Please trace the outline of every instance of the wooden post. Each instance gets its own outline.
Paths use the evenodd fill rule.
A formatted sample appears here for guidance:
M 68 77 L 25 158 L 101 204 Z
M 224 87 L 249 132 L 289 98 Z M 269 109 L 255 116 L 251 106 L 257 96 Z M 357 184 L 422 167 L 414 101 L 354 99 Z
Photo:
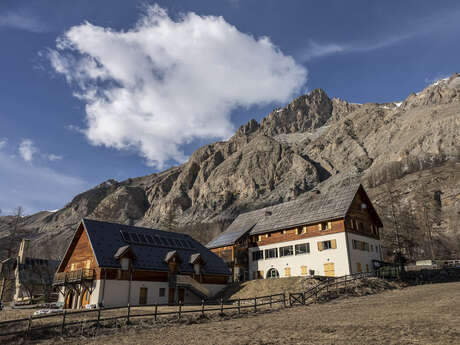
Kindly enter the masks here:
M 63 313 L 61 327 L 61 335 L 65 334 L 64 333 L 65 325 L 66 314 L 66 310 L 64 310 Z
M 201 304 L 202 308 L 201 310 L 202 316 L 204 316 L 205 304 L 204 298 L 203 300 L 202 298 L 202 306 Z
M 178 318 L 181 319 L 181 315 L 182 305 L 182 301 L 179 301 L 179 305 Z
M 28 336 L 31 330 L 32 322 L 32 315 L 30 315 L 28 322 L 28 324 L 26 332 L 26 336 Z
M 99 308 L 98 307 L 97 322 L 97 327 L 100 327 L 101 309 Z
M 315 286 L 315 303 L 317 303 L 318 295 L 317 286 Z
M 239 297 L 238 299 L 238 313 L 239 315 L 241 311 L 240 307 L 241 305 L 241 301 Z
M 327 281 L 326 286 L 326 297 L 328 301 L 329 299 L 329 284 Z
M 286 306 L 286 296 L 284 292 L 283 294 L 283 303 L 284 309 Z
M 221 309 L 221 314 L 223 314 L 223 298 L 220 299 Z
M 272 295 L 270 295 L 269 298 L 269 303 L 271 309 L 272 307 Z
M 158 306 L 158 303 L 155 304 L 155 305 L 154 320 L 157 321 Z
M 127 324 L 131 323 L 130 322 L 130 305 L 128 302 L 127 309 Z
M 256 313 L 257 309 L 257 300 L 255 296 L 254 298 L 254 310 Z
M 292 304 L 291 293 L 288 293 L 289 305 L 292 306 Z

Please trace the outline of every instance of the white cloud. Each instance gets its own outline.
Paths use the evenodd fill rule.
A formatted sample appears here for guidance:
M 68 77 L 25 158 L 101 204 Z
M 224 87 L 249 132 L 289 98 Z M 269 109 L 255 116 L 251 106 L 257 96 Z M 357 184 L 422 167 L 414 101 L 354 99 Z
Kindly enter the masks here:
M 4 27 L 5 28 L 11 28 L 23 30 L 38 33 L 44 32 L 48 30 L 47 26 L 32 15 L 23 13 L 15 12 L 6 12 L 0 15 L 0 28 Z
M 85 133 L 91 144 L 123 149 L 136 149 L 150 164 L 161 169 L 168 160 L 182 162 L 186 159 L 181 146 L 197 138 L 228 138 L 234 130 L 230 117 L 231 111 L 238 107 L 246 107 L 274 102 L 286 102 L 298 92 L 306 82 L 307 72 L 305 68 L 297 64 L 292 57 L 284 55 L 267 37 L 255 38 L 239 31 L 220 17 L 199 15 L 192 13 L 185 14 L 177 21 L 172 20 L 163 9 L 152 5 L 132 29 L 120 32 L 109 28 L 103 28 L 87 23 L 72 27 L 58 41 L 56 50 L 50 51 L 49 58 L 55 71 L 62 74 L 76 88 L 75 95 L 86 103 L 86 118 L 88 127 Z
M 27 213 L 31 213 L 47 209 L 54 209 L 62 207 L 74 197 L 78 193 L 88 188 L 89 184 L 80 178 L 63 174 L 44 166 L 39 166 L 25 162 L 21 159 L 12 157 L 0 152 L 0 207 L 6 215 L 17 206 L 20 205 L 24 207 Z
M 62 160 L 63 157 L 60 155 L 50 154 L 46 156 L 47 159 L 51 161 Z
M 33 141 L 29 139 L 23 139 L 20 144 L 19 147 L 19 153 L 24 160 L 24 161 L 28 162 L 32 161 L 34 155 L 37 151 L 37 149 L 35 146 Z
M 4 148 L 5 147 L 7 143 L 7 139 L 0 139 L 0 150 Z
M 308 61 L 314 58 L 339 53 L 362 52 L 366 52 L 388 47 L 408 39 L 414 35 L 410 34 L 406 34 L 387 38 L 373 42 L 339 43 L 319 43 L 313 40 L 310 40 L 306 47 L 302 52 L 300 58 L 303 61 Z

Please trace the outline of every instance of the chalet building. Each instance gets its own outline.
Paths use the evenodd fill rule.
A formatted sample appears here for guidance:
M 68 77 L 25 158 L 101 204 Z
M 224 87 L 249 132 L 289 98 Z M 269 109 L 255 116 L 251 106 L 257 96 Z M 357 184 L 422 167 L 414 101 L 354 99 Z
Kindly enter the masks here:
M 80 223 L 55 275 L 53 285 L 60 291 L 59 300 L 64 303 L 65 308 L 80 308 L 90 304 L 102 305 L 106 307 L 130 305 L 157 304 L 193 303 L 211 297 L 227 285 L 230 273 L 224 261 L 188 235 L 158 230 L 92 220 L 83 219 Z
M 373 263 L 382 259 L 382 251 L 380 241 L 380 230 L 383 225 L 363 187 L 357 184 L 339 188 L 328 194 L 312 193 L 307 197 L 242 214 L 219 236 L 206 245 L 210 250 L 222 257 L 232 271 L 232 279 L 237 280 L 315 275 L 330 276 L 338 276 L 374 270 Z
M 22 304 L 29 304 L 37 300 L 48 302 L 55 300 L 55 295 L 52 288 L 53 276 L 60 262 L 55 260 L 39 258 L 30 255 L 30 240 L 24 238 L 21 242 L 18 254 L 16 257 L 9 258 L 0 263 L 0 301 L 13 301 L 15 305 Z

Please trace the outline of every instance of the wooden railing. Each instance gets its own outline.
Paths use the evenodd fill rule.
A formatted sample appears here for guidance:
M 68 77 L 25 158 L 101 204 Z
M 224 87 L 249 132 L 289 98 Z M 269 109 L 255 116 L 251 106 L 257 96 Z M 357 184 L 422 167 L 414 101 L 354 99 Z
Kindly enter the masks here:
M 53 285 L 62 285 L 66 283 L 70 283 L 77 282 L 84 280 L 90 280 L 94 279 L 94 270 L 92 269 L 81 269 L 77 270 L 68 272 L 59 272 L 55 274 L 53 282 Z
M 189 287 L 195 290 L 204 297 L 208 298 L 211 294 L 210 291 L 201 284 L 191 277 L 186 275 L 177 275 L 176 278 L 176 284 L 180 286 Z

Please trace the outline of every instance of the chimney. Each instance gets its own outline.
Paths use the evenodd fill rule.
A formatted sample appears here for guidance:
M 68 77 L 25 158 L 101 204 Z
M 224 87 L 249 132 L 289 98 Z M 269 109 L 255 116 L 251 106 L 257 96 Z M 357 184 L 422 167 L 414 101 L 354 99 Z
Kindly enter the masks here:
M 20 246 L 20 248 L 18 254 L 18 259 L 19 263 L 24 264 L 27 256 L 27 253 L 29 248 L 30 240 L 28 239 L 22 239 Z

